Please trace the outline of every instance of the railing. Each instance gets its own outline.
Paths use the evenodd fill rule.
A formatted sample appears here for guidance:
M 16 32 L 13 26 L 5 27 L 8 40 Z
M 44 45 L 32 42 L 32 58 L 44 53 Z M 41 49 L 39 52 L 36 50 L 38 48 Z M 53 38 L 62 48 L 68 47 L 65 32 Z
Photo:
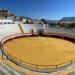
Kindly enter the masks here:
M 17 58 L 5 51 L 3 45 L 4 43 L 7 39 L 5 41 L 1 42 L 0 46 L 1 48 L 2 54 L 6 56 L 8 60 L 9 60 L 16 64 L 16 65 L 21 66 L 21 67 L 26 68 L 33 71 L 40 72 L 46 72 L 44 73 L 49 72 L 51 71 L 49 70 L 52 70 L 60 68 L 68 65 L 73 63 L 74 61 L 75 63 L 75 59 L 59 64 L 55 65 L 40 65 L 34 64 L 27 62 L 25 62 Z M 15 37 L 17 37 L 16 35 Z M 71 38 L 70 36 L 69 38 Z M 25 36 L 26 36 L 26 35 L 25 34 Z M 9 37 L 9 39 L 10 39 L 10 38 Z

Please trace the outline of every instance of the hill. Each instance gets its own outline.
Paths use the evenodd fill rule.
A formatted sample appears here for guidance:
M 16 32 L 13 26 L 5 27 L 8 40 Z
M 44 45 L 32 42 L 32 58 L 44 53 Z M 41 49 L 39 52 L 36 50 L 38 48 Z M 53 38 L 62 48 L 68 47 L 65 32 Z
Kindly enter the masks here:
M 75 22 L 75 17 L 65 17 L 61 19 L 60 22 Z

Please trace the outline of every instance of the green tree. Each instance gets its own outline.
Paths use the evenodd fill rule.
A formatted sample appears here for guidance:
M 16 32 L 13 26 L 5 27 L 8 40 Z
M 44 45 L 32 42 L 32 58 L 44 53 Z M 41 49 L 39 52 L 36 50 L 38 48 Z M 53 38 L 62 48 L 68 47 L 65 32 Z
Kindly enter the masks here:
M 54 27 L 58 26 L 57 25 L 56 23 L 50 23 L 49 26 Z
M 29 22 L 30 21 L 26 20 L 26 24 L 29 24 Z
M 75 28 L 75 23 L 72 23 L 68 25 L 67 28 Z
M 41 23 L 43 24 L 47 24 L 46 20 L 45 19 L 41 19 Z

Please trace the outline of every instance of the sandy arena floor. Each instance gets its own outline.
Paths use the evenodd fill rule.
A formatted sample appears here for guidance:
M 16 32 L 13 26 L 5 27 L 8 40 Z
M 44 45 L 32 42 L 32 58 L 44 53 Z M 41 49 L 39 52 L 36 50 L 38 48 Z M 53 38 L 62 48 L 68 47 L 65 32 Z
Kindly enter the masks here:
M 19 59 L 24 61 L 27 62 L 34 64 L 41 65 L 55 65 L 63 63 L 73 59 L 75 59 L 75 44 L 74 44 L 71 42 L 61 39 L 54 38 L 48 37 L 32 37 L 28 38 L 23 38 L 15 39 L 6 43 L 4 46 L 4 49 L 8 52 L 13 56 L 14 56 Z

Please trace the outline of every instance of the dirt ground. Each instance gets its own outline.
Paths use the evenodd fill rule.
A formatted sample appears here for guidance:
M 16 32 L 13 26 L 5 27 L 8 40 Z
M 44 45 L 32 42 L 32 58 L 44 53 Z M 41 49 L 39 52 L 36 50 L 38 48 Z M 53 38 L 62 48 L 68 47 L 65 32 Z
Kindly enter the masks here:
M 73 59 L 75 59 L 75 44 L 71 42 L 61 39 L 46 37 L 31 37 L 29 38 L 21 38 L 13 40 L 8 42 L 4 45 L 4 49 L 8 52 L 13 56 L 19 59 L 25 61 L 23 62 L 28 62 L 33 64 L 42 65 L 55 65 L 63 63 L 69 61 Z

